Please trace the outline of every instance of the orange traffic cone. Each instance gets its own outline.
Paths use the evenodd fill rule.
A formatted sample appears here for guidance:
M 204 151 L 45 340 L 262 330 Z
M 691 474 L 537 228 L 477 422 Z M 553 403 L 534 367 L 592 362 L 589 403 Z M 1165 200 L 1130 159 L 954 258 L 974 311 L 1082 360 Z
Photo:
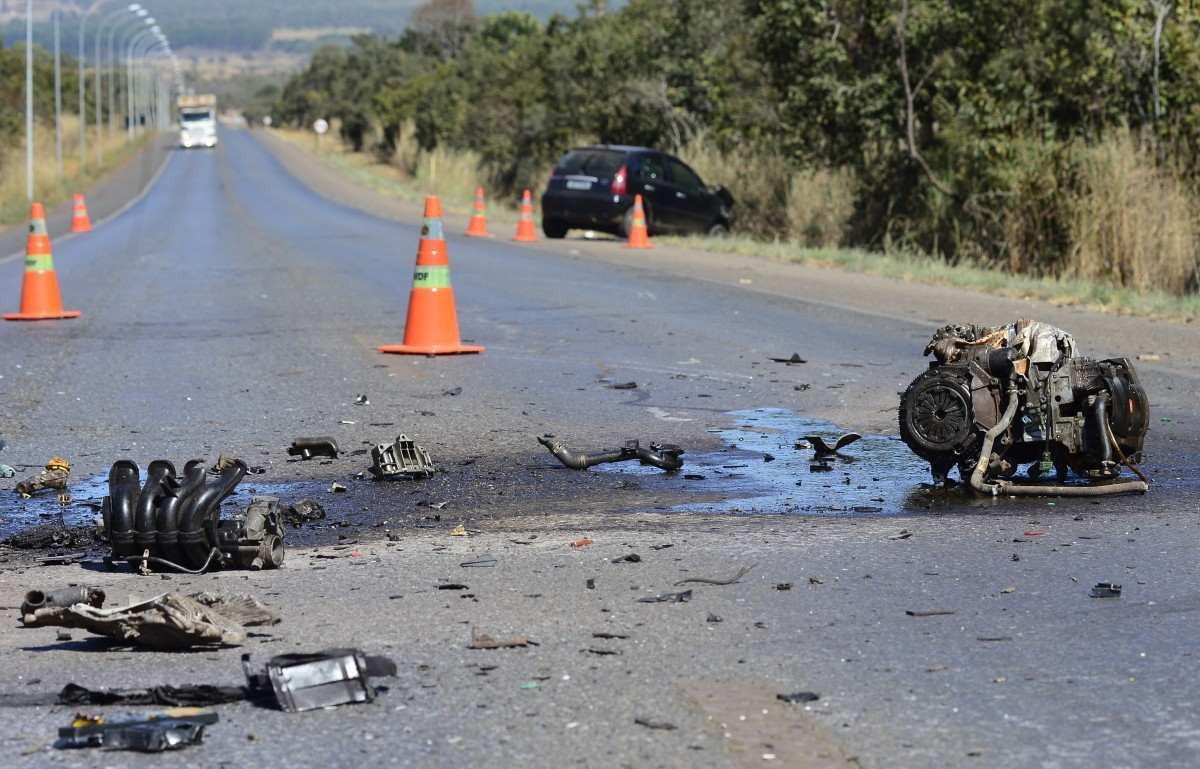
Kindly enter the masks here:
M 650 249 L 654 247 L 649 239 L 647 226 L 641 194 L 637 194 L 634 201 L 632 217 L 632 224 L 625 247 L 632 249 Z
M 524 242 L 535 242 L 537 239 L 535 224 L 533 220 L 533 208 L 530 190 L 525 188 L 520 208 L 520 215 L 514 240 Z
M 442 212 L 439 198 L 435 194 L 426 198 L 423 223 L 409 303 L 403 344 L 379 346 L 378 351 L 385 353 L 436 355 L 483 352 L 485 347 L 461 344 L 454 297 L 450 281 L 448 253 L 443 233 Z
M 27 242 L 24 279 L 19 313 L 2 315 L 5 320 L 41 320 L 75 318 L 82 314 L 78 311 L 64 311 L 56 274 L 54 269 L 50 239 L 47 233 L 43 204 L 34 202 L 31 208 L 29 231 Z
M 91 231 L 91 224 L 85 200 L 84 195 L 76 193 L 73 197 L 73 213 L 71 225 L 71 233 L 87 232 Z
M 474 209 L 465 233 L 467 236 L 478 237 L 493 237 L 487 230 L 484 202 L 484 192 L 482 187 L 477 187 L 475 193 Z

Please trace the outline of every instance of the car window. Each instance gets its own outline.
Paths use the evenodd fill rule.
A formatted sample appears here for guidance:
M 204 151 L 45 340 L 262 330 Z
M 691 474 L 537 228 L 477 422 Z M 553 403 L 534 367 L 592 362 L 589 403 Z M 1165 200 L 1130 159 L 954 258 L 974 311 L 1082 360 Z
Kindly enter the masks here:
M 619 169 L 624 159 L 624 154 L 620 152 L 611 150 L 602 150 L 582 149 L 571 151 L 560 161 L 555 170 L 557 175 L 587 175 L 597 177 L 609 177 Z
M 679 161 L 672 158 L 667 160 L 669 177 L 672 183 L 683 189 L 692 190 L 698 190 L 704 187 L 699 177 L 689 168 Z
M 641 165 L 640 178 L 642 182 L 653 182 L 666 180 L 662 158 L 653 156 L 646 156 L 641 159 Z

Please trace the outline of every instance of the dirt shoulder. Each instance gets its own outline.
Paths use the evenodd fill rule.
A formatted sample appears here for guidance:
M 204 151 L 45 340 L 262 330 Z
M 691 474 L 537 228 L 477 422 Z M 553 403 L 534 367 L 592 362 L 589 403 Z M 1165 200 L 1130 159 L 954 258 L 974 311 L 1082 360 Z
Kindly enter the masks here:
M 628 251 L 616 239 L 574 237 L 559 241 L 542 241 L 524 246 L 554 256 L 605 261 L 614 265 L 738 287 L 742 290 L 795 300 L 812 306 L 812 311 L 848 310 L 890 321 L 913 322 L 932 329 L 949 322 L 1003 323 L 1018 318 L 1037 318 L 1069 330 L 1081 341 L 1086 354 L 1141 356 L 1139 366 L 1200 380 L 1200 345 L 1194 324 L 1113 315 L 1031 299 L 1016 299 L 945 286 L 929 285 L 762 258 L 661 245 L 649 252 Z M 338 169 L 293 144 L 262 130 L 251 134 L 270 150 L 290 173 L 312 189 L 329 199 L 381 217 L 412 223 L 420 221 L 421 208 L 412 202 L 382 195 L 359 186 Z M 446 215 L 446 232 L 464 232 L 468 218 L 453 213 Z M 803 350 L 803 333 L 798 330 L 797 349 Z

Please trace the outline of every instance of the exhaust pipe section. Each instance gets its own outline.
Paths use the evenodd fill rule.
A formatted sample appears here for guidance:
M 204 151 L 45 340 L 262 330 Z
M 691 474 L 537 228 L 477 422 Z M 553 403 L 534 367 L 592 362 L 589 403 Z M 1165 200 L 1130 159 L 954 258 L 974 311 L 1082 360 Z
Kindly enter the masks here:
M 177 476 L 174 464 L 166 460 L 156 460 L 148 466 L 144 487 L 139 484 L 140 470 L 131 460 L 118 460 L 109 473 L 109 493 L 102 505 L 105 534 L 112 546 L 112 559 L 138 564 L 143 573 L 153 564 L 188 573 L 202 573 L 215 568 L 277 569 L 284 560 L 284 528 L 278 499 L 256 496 L 243 519 L 220 520 L 220 506 L 247 474 L 248 466 L 240 459 L 228 463 L 218 472 L 209 470 L 202 460 L 188 461 L 181 476 Z
M 970 485 L 977 492 L 992 496 L 1041 496 L 1094 497 L 1130 493 L 1147 493 L 1149 486 L 1144 480 L 1130 481 L 1101 485 L 1081 486 L 1057 485 L 1020 485 L 1007 480 L 985 481 L 985 474 L 992 459 L 992 449 L 996 438 L 1010 428 L 1016 413 L 1018 401 L 1017 384 L 1011 383 L 1007 391 L 1008 404 L 999 421 L 985 433 L 979 459 L 970 478 Z M 1107 418 L 1102 411 L 1101 417 Z
M 641 464 L 654 466 L 669 472 L 677 471 L 683 467 L 682 457 L 684 450 L 677 445 L 651 443 L 649 447 L 641 447 L 637 440 L 629 440 L 622 448 L 602 450 L 588 453 L 572 451 L 560 442 L 538 436 L 537 441 L 547 448 L 562 464 L 571 469 L 582 470 L 592 466 L 604 463 L 638 460 Z

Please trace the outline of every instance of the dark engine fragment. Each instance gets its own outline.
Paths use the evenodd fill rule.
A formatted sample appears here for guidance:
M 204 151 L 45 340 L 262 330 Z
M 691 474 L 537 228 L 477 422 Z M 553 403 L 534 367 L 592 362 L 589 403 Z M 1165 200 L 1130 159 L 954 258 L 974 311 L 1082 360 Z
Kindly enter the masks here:
M 902 395 L 899 412 L 901 438 L 918 455 L 929 462 L 935 483 L 946 484 L 949 471 L 957 467 L 960 478 L 982 494 L 1091 496 L 1148 490 L 1146 479 L 1137 468 L 1149 419 L 1147 398 L 1131 362 L 1125 358 L 1097 360 L 1077 356 L 1072 335 L 1046 323 L 1024 320 L 1004 326 L 949 325 L 938 330 L 924 351 L 935 358 Z M 1138 480 L 1118 481 L 1123 464 L 1138 476 Z M 1023 465 L 1031 484 L 1012 481 Z M 1084 484 L 1065 484 L 1070 474 L 1088 481 Z

